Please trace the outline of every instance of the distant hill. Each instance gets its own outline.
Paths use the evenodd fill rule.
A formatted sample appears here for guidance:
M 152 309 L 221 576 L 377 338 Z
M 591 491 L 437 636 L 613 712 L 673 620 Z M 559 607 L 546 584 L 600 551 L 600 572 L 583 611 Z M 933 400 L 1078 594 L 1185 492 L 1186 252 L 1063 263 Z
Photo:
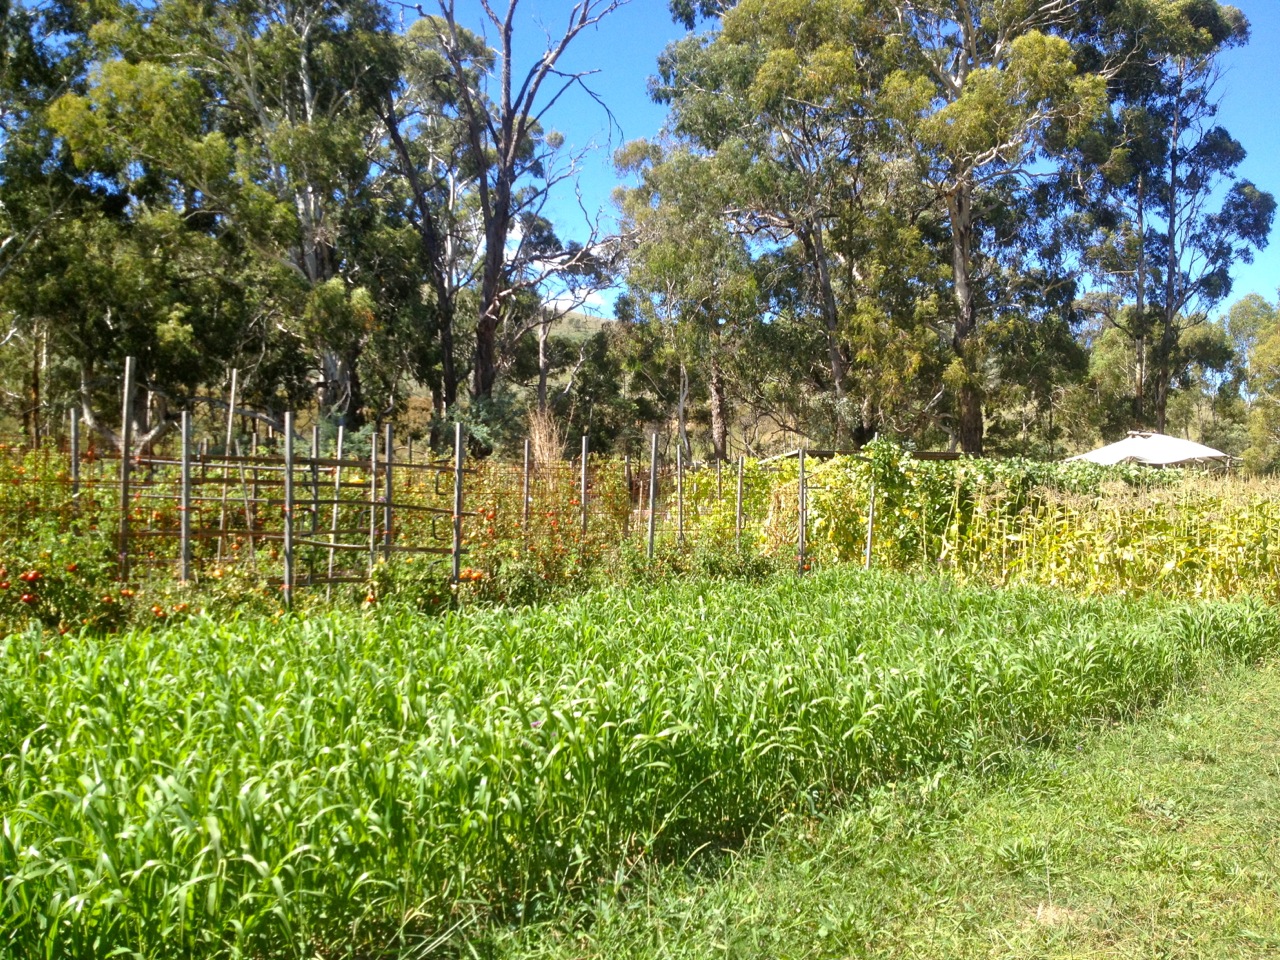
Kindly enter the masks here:
M 580 342 L 590 338 L 603 329 L 606 325 L 616 322 L 610 319 L 593 316 L 576 311 L 569 311 L 552 324 L 551 335 L 555 337 L 561 337 L 574 342 Z

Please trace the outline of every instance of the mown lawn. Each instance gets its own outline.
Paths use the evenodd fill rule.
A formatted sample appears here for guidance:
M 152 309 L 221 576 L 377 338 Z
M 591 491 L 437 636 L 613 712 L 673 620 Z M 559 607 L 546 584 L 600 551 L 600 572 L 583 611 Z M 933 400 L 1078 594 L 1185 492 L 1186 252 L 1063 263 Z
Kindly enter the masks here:
M 497 934 L 473 945 L 482 955 L 506 958 L 620 958 L 1071 957 L 1261 958 L 1280 955 L 1280 667 L 1230 670 L 1201 689 L 1133 723 L 1071 738 L 1053 750 L 1020 752 L 1008 770 L 986 777 L 952 771 L 876 789 L 859 805 L 825 818 L 796 818 L 736 854 L 711 859 L 699 870 L 660 870 L 623 900 L 600 900 L 574 915 L 515 934 Z

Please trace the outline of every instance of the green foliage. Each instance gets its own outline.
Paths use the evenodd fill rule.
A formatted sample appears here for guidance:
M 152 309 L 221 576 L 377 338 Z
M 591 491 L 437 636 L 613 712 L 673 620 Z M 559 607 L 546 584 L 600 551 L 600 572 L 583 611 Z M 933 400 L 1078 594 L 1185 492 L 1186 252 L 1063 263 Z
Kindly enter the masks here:
M 707 844 L 730 844 L 783 814 L 825 809 L 878 782 L 985 760 L 996 749 L 1049 739 L 1075 721 L 1128 712 L 1221 660 L 1249 660 L 1275 651 L 1280 631 L 1274 612 L 1256 603 L 1173 606 L 1117 600 L 1076 601 L 1047 591 L 991 591 L 846 571 L 752 587 L 699 585 L 600 593 L 560 607 L 426 619 L 397 608 L 278 622 L 201 618 L 161 633 L 143 630 L 104 640 L 82 632 L 51 642 L 34 631 L 0 640 L 1 805 L 0 870 L 6 878 L 0 941 L 12 956 L 97 957 L 121 947 L 138 956 L 311 956 L 320 942 L 332 957 L 407 952 L 479 917 L 528 918 L 560 898 L 600 882 L 617 887 L 638 864 L 681 859 Z

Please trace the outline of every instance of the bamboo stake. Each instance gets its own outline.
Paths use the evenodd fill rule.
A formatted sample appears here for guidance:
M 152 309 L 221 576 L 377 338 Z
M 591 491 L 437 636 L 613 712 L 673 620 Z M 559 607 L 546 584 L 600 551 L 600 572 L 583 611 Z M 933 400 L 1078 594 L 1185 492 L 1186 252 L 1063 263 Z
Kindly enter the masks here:
M 587 536 L 588 528 L 588 464 L 589 442 L 588 434 L 584 433 L 582 439 L 580 490 L 581 528 L 583 537 Z
M 462 546 L 462 521 L 464 464 L 463 427 L 461 423 L 455 423 L 455 451 L 454 496 L 452 516 L 453 522 L 452 563 L 452 579 L 455 584 L 460 581 Z
M 649 483 L 648 512 L 648 527 L 647 558 L 652 560 L 654 553 L 656 514 L 657 480 L 658 460 L 658 438 L 656 430 L 652 437 L 651 456 L 651 465 Z
M 393 449 L 393 427 L 388 423 L 385 427 L 384 457 L 385 461 L 384 507 L 383 552 L 385 562 L 389 562 L 391 558 L 393 539 Z

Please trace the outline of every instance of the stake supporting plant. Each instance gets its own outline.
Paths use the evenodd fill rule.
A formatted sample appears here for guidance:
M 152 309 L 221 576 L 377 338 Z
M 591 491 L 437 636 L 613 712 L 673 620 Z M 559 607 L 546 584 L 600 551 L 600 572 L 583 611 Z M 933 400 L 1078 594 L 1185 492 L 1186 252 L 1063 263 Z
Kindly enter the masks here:
M 656 432 L 652 435 L 648 501 L 647 559 L 652 560 L 654 555 L 658 466 L 658 437 Z
M 284 416 L 284 490 L 283 573 L 282 593 L 285 607 L 291 608 L 294 577 L 293 517 L 295 503 L 294 490 L 294 433 L 293 412 L 286 412 Z
M 119 575 L 121 581 L 128 581 L 130 572 L 129 553 L 130 519 L 130 463 L 132 443 L 132 429 L 135 370 L 135 358 L 126 356 L 122 394 L 122 410 L 119 488 L 120 519 L 118 544 L 119 552 Z
M 180 580 L 185 584 L 191 580 L 192 555 L 190 515 L 191 511 L 191 488 L 192 484 L 191 469 L 192 450 L 191 415 L 189 411 L 183 411 L 181 415 L 181 481 L 179 514 L 180 530 Z

